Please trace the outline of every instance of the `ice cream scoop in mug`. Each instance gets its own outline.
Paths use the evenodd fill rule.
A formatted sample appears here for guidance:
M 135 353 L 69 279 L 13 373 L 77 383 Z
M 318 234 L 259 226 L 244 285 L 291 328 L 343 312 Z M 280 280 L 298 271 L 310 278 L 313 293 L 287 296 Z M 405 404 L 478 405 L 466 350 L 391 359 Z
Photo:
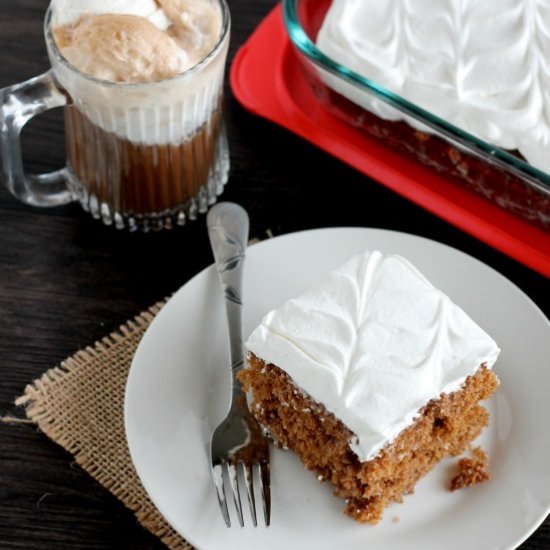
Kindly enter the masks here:
M 104 2 L 75 0 L 53 0 L 46 14 L 44 32 L 51 68 L 48 72 L 23 83 L 0 90 L 0 170 L 7 187 L 15 197 L 32 206 L 54 206 L 77 201 L 96 218 L 108 225 L 135 230 L 161 229 L 183 224 L 208 208 L 222 191 L 229 175 L 229 155 L 222 115 L 224 71 L 229 42 L 230 16 L 225 0 L 165 0 L 115 1 L 105 7 Z M 67 164 L 63 169 L 45 174 L 26 174 L 23 167 L 20 138 L 21 129 L 34 115 L 59 106 L 64 106 Z

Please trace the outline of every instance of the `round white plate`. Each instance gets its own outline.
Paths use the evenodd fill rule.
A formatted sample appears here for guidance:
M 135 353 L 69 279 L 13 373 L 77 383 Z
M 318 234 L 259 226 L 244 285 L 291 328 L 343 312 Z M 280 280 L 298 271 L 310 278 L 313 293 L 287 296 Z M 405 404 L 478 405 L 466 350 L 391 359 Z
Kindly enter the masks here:
M 495 368 L 502 385 L 488 405 L 492 420 L 479 441 L 490 457 L 491 482 L 452 493 L 447 489 L 456 459 L 445 461 L 418 483 L 415 494 L 386 510 L 383 521 L 374 527 L 357 524 L 342 513 L 343 501 L 333 496 L 329 485 L 319 483 L 290 452 L 272 450 L 272 523 L 270 528 L 226 528 L 221 516 L 210 477 L 208 447 L 211 432 L 225 414 L 230 388 L 225 316 L 216 273 L 212 267 L 201 272 L 178 291 L 150 325 L 135 355 L 127 384 L 125 408 L 126 432 L 131 455 L 138 473 L 153 502 L 176 531 L 200 549 L 362 549 L 501 549 L 517 547 L 543 520 L 550 509 L 550 432 L 546 426 L 550 415 L 550 368 L 550 324 L 533 302 L 515 286 L 488 266 L 454 249 L 426 239 L 390 231 L 355 228 L 334 228 L 295 233 L 263 242 L 248 249 L 245 272 L 245 336 L 249 333 L 266 313 L 360 251 L 371 248 L 405 256 L 488 331 L 503 349 Z

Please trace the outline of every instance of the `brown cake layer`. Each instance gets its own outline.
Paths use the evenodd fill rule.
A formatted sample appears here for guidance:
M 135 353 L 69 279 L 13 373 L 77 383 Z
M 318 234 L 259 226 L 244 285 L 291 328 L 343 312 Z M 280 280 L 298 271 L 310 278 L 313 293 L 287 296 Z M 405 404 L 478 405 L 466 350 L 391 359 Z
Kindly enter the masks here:
M 544 184 L 536 185 L 523 178 L 455 145 L 435 134 L 431 134 L 418 130 L 403 121 L 385 120 L 355 104 L 327 87 L 318 91 L 317 95 L 329 111 L 366 134 L 373 137 L 390 148 L 439 173 L 460 186 L 476 193 L 493 203 L 548 231 L 550 227 L 550 193 L 543 190 Z M 518 151 L 514 150 L 506 152 L 523 160 Z
M 305 466 L 316 473 L 320 480 L 328 480 L 334 485 L 336 495 L 346 499 L 345 512 L 360 522 L 375 523 L 381 519 L 384 508 L 392 502 L 401 502 L 404 495 L 413 492 L 415 483 L 444 457 L 461 454 L 488 423 L 488 413 L 478 402 L 490 396 L 498 385 L 498 379 L 492 371 L 483 367 L 467 379 L 460 390 L 431 401 L 419 411 L 419 417 L 390 444 L 383 448 L 376 458 L 362 463 L 348 445 L 354 434 L 320 404 L 315 401 L 295 386 L 291 378 L 281 369 L 250 354 L 248 367 L 238 375 L 246 391 L 253 390 L 252 410 L 257 419 L 269 432 L 277 444 L 298 454 Z

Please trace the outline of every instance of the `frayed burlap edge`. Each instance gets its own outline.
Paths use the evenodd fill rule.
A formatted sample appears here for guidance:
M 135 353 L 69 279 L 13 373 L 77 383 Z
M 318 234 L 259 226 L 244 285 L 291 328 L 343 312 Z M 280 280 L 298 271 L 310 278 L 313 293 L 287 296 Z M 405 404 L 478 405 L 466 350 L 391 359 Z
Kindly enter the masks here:
M 149 325 L 166 302 L 159 302 L 93 345 L 81 350 L 44 374 L 25 388 L 24 394 L 15 401 L 16 405 L 24 406 L 27 417 L 34 423 L 51 439 L 72 454 L 81 467 L 133 511 L 139 523 L 155 535 L 170 549 L 181 550 L 193 549 L 191 545 L 176 533 L 163 518 L 148 497 L 134 469 L 126 443 L 123 418 L 125 385 L 132 358 L 142 336 Z

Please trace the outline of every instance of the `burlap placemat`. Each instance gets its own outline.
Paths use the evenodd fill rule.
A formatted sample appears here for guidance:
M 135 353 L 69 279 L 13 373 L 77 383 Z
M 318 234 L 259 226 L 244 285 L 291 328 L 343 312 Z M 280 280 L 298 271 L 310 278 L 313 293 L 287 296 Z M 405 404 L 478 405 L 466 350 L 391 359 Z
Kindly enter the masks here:
M 125 387 L 132 357 L 145 331 L 164 303 L 158 303 L 95 344 L 78 352 L 27 386 L 23 395 L 16 400 L 16 405 L 23 405 L 27 415 L 45 434 L 72 454 L 79 465 L 134 512 L 139 522 L 171 549 L 192 549 L 191 545 L 178 535 L 166 522 L 150 500 L 140 482 L 131 460 L 126 442 L 123 416 Z

